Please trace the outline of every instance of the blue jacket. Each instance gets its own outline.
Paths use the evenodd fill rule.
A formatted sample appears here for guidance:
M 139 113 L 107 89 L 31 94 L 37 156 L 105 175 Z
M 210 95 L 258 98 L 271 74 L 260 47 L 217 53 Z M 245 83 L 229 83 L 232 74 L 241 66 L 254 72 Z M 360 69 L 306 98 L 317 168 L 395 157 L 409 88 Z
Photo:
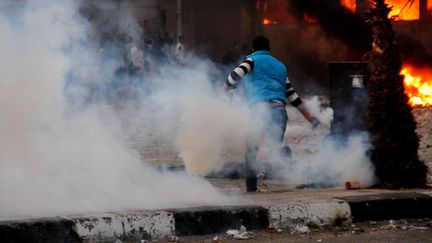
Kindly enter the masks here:
M 244 79 L 246 95 L 249 104 L 252 105 L 258 102 L 276 100 L 286 103 L 286 98 L 285 94 L 286 90 L 286 85 L 287 71 L 285 65 L 271 55 L 270 51 L 261 50 L 253 53 L 246 57 L 253 59 L 254 65 L 252 71 L 247 74 Z

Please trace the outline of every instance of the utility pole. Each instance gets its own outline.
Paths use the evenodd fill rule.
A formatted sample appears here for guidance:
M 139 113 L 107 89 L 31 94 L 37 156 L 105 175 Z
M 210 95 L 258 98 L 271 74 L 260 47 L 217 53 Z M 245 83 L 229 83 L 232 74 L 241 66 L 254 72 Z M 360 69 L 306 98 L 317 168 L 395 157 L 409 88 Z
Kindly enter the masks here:
M 182 30 L 182 0 L 177 0 L 177 37 L 179 37 L 183 35 Z
M 428 1 L 426 0 L 419 0 L 420 16 L 419 20 L 423 23 L 429 20 L 430 16 L 428 16 L 428 7 L 427 5 Z

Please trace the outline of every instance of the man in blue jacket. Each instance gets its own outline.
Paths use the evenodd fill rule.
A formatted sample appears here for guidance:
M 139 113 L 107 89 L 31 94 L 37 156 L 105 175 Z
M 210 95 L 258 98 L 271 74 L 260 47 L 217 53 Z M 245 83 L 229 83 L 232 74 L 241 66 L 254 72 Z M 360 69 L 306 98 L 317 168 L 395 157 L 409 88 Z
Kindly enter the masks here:
M 300 111 L 309 122 L 316 128 L 319 124 L 319 120 L 310 114 L 304 105 L 289 81 L 286 68 L 284 64 L 272 56 L 270 50 L 270 42 L 265 36 L 258 36 L 253 41 L 253 53 L 248 56 L 244 61 L 231 72 L 223 86 L 223 90 L 227 92 L 231 89 L 236 88 L 238 82 L 244 78 L 245 94 L 248 102 L 255 114 L 265 115 L 265 123 L 264 134 L 258 139 L 248 139 L 246 151 L 246 191 L 251 192 L 257 190 L 257 166 L 256 158 L 261 140 L 265 137 L 268 144 L 269 138 L 277 143 L 276 146 L 280 149 L 281 155 L 284 147 L 283 140 L 288 118 L 285 105 L 289 102 Z M 263 107 L 267 112 L 262 113 Z

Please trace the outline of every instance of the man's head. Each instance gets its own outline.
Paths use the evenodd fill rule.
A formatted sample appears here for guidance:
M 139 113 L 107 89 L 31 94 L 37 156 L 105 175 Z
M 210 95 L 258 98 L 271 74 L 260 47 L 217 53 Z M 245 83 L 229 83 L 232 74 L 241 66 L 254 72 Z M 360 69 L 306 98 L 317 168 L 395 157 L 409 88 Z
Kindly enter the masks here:
M 270 51 L 270 40 L 263 36 L 257 36 L 253 41 L 253 51 L 259 51 L 261 50 Z

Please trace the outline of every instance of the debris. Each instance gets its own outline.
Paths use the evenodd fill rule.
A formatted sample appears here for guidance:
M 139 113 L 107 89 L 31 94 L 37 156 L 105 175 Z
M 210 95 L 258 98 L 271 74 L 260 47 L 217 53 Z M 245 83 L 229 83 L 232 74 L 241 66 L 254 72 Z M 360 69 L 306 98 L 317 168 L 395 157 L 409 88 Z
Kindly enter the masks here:
M 354 234 L 358 234 L 363 233 L 366 231 L 364 229 L 356 227 L 357 228 L 354 228 L 352 232 Z
M 322 242 L 322 239 L 318 239 L 317 242 Z
M 282 233 L 284 231 L 281 229 L 277 229 L 277 233 Z
M 178 242 L 179 241 L 179 237 L 174 235 L 171 235 L 167 237 L 167 240 L 170 242 Z
M 277 232 L 276 229 L 275 229 L 271 226 L 268 227 L 264 230 L 268 233 L 276 233 Z
M 345 183 L 345 188 L 348 190 L 362 189 L 361 188 L 360 182 L 356 181 L 348 181 L 346 182 Z
M 248 232 L 245 226 L 242 225 L 239 230 L 229 230 L 225 233 L 229 236 L 235 238 L 233 239 L 246 240 L 251 238 L 255 235 L 251 232 Z
M 239 231 L 237 230 L 229 230 L 225 233 L 229 236 L 233 236 L 239 234 Z
M 241 224 L 239 231 L 240 234 L 246 233 L 247 231 L 246 227 L 242 225 Z
M 310 233 L 310 230 L 308 226 L 304 225 L 296 225 L 296 226 L 291 232 L 291 234 L 305 234 Z
M 422 230 L 427 230 L 428 228 L 428 227 L 414 226 L 410 226 L 411 229 Z
M 389 220 L 389 224 L 381 227 L 379 228 L 386 230 L 393 230 L 397 228 L 397 227 L 394 220 Z

